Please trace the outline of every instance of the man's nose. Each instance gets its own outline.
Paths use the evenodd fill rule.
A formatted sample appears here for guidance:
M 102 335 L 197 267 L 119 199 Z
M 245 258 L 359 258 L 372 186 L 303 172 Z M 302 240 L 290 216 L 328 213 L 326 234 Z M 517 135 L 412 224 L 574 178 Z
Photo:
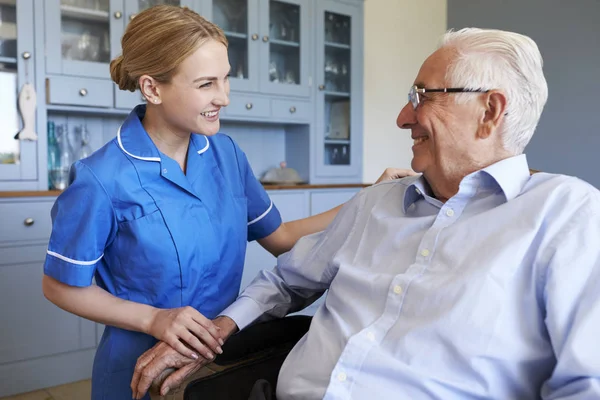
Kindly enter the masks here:
M 400 112 L 397 118 L 397 126 L 402 129 L 410 129 L 412 125 L 416 124 L 416 112 L 414 108 L 410 102 L 407 102 Z

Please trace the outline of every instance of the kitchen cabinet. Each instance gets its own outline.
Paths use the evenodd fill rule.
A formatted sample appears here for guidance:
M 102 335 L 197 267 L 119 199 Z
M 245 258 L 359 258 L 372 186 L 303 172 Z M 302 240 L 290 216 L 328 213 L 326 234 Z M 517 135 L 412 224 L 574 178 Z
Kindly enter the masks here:
M 0 127 L 0 183 L 19 189 L 26 187 L 29 183 L 37 180 L 38 161 L 37 157 L 38 141 L 23 141 L 15 139 L 15 134 L 23 128 L 22 122 L 17 105 L 19 93 L 25 83 L 30 83 L 35 86 L 35 62 L 37 55 L 34 51 L 34 38 L 31 28 L 34 24 L 33 0 L 0 0 L 0 118 L 1 122 Z M 46 134 L 37 130 L 38 134 Z

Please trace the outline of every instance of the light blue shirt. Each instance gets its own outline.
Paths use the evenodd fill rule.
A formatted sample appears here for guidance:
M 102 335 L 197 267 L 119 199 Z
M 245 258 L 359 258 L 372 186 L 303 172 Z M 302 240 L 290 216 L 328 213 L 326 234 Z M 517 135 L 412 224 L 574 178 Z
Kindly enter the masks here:
M 432 197 L 423 177 L 387 182 L 365 189 L 347 203 L 327 231 L 301 239 L 292 251 L 279 257 L 276 269 L 262 272 L 233 305 L 224 311 L 242 328 L 262 315 L 281 316 L 301 308 L 328 288 L 326 299 L 315 315 L 310 330 L 291 351 L 280 372 L 277 393 L 278 400 L 295 399 L 600 399 L 600 192 L 583 181 L 571 177 L 541 173 L 530 176 L 525 155 L 506 159 L 462 179 L 458 193 L 444 204 Z

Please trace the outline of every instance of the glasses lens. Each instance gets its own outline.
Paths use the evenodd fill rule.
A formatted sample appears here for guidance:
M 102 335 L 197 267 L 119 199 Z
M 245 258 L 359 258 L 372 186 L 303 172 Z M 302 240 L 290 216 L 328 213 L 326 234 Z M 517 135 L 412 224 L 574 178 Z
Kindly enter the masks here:
M 419 103 L 418 94 L 415 86 L 412 86 L 409 91 L 409 96 L 408 94 L 409 100 L 414 108 L 416 109 Z

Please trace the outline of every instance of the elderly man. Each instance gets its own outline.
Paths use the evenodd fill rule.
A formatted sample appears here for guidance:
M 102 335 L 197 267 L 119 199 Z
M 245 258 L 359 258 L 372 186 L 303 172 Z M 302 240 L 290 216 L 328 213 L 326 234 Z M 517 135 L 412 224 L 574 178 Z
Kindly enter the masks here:
M 325 303 L 317 310 L 309 331 L 290 353 L 279 374 L 277 399 L 445 399 L 593 399 L 600 397 L 600 192 L 576 178 L 542 173 L 530 176 L 524 149 L 534 132 L 548 95 L 539 50 L 530 38 L 514 33 L 490 30 L 466 29 L 445 34 L 440 48 L 425 61 L 409 93 L 409 101 L 397 117 L 398 127 L 409 130 L 414 141 L 412 168 L 423 175 L 382 183 L 362 191 L 348 203 L 326 231 L 302 239 L 292 251 L 280 257 L 276 269 L 263 272 L 217 320 L 226 336 L 265 314 L 279 317 L 303 307 L 309 299 L 329 288 Z M 140 359 L 139 372 L 159 370 L 176 360 L 182 368 L 168 385 L 198 368 L 198 362 L 184 361 L 162 343 Z

